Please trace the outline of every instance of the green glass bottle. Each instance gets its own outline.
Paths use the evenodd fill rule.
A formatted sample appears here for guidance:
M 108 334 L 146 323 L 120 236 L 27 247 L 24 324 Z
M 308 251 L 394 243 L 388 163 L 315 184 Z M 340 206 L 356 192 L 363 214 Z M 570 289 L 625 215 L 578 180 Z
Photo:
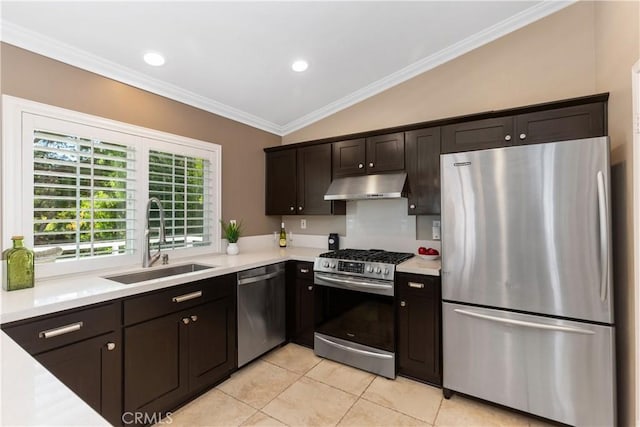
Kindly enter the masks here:
M 23 236 L 12 236 L 13 248 L 4 251 L 2 259 L 3 263 L 3 274 L 2 280 L 3 288 L 8 291 L 30 288 L 34 286 L 34 252 L 23 246 Z

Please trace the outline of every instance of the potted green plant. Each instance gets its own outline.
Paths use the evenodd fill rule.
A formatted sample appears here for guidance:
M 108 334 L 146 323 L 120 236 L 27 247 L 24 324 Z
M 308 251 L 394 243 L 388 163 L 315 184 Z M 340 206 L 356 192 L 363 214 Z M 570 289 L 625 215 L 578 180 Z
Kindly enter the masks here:
M 227 224 L 221 219 L 220 221 L 222 228 L 223 233 L 228 242 L 227 250 L 227 254 L 232 255 L 238 254 L 239 250 L 237 242 L 241 234 L 242 224 L 234 220 L 230 220 Z

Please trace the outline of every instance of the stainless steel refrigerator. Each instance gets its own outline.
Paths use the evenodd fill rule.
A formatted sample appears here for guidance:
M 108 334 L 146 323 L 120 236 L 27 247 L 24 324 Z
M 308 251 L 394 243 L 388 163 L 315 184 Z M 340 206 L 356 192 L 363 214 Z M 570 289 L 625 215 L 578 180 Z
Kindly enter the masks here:
M 610 170 L 608 137 L 552 143 L 518 146 L 441 155 L 442 203 L 443 384 L 445 396 L 456 391 L 571 425 L 616 426 L 614 327 L 610 226 Z

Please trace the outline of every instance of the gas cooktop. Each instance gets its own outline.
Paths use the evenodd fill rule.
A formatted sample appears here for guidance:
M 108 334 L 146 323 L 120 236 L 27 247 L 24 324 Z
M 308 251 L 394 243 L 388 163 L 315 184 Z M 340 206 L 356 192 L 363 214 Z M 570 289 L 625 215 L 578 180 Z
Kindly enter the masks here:
M 393 252 L 375 249 L 366 250 L 354 249 L 343 249 L 324 253 L 319 255 L 320 258 L 325 258 L 355 261 L 373 262 L 377 263 L 398 264 L 411 258 L 415 255 L 411 253 Z

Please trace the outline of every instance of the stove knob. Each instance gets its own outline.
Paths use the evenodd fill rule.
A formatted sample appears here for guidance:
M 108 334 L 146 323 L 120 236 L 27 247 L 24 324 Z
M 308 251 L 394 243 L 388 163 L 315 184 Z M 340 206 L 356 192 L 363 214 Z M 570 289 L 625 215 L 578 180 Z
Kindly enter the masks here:
M 385 276 L 389 274 L 389 269 L 387 268 L 386 267 L 383 271 L 383 275 L 385 275 Z
M 381 269 L 380 267 L 376 267 L 375 272 L 378 274 L 380 274 L 382 270 Z
M 366 271 L 370 273 L 373 272 L 373 267 L 369 265 L 369 266 L 366 267 Z
M 331 262 L 329 266 L 331 267 L 329 268 L 335 268 L 336 266 L 337 265 L 333 262 Z
M 322 265 L 325 269 L 326 268 L 329 267 L 329 263 L 328 261 L 324 261 Z

